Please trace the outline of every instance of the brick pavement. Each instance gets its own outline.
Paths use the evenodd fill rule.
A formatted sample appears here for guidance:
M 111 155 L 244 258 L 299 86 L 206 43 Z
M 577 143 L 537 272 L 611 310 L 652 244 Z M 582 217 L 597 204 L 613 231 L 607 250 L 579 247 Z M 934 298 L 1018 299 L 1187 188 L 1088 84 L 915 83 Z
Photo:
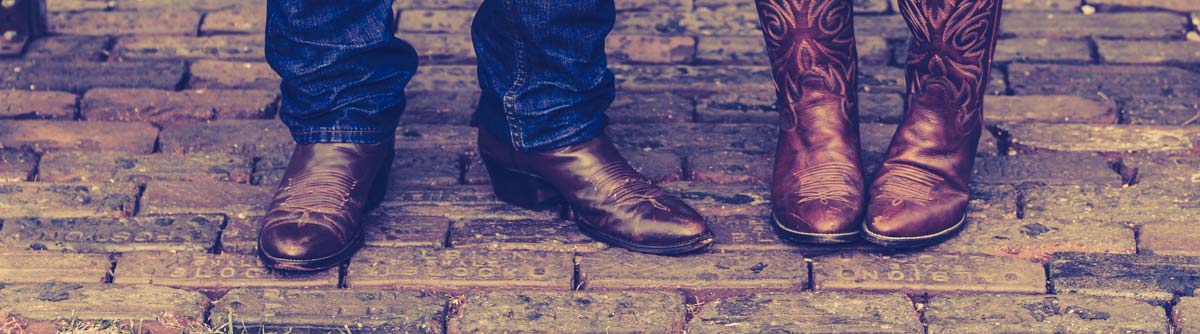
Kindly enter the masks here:
M 0 58 L 0 333 L 44 333 L 85 324 L 138 327 L 149 333 L 173 333 L 201 327 L 283 332 L 442 333 L 510 332 L 531 325 L 549 332 L 626 333 L 868 332 L 873 333 L 1168 333 L 1200 330 L 1199 281 L 1200 143 L 1200 6 L 1193 0 L 1008 0 L 985 115 L 988 125 L 978 156 L 969 228 L 947 243 L 916 252 L 891 253 L 864 244 L 830 249 L 782 242 L 767 225 L 767 188 L 775 119 L 774 96 L 752 2 L 739 0 L 619 0 L 618 24 L 607 44 L 621 93 L 612 108 L 612 135 L 637 168 L 707 214 L 719 241 L 706 253 L 680 258 L 652 257 L 612 248 L 585 238 L 559 211 L 529 212 L 496 201 L 475 151 L 470 116 L 478 101 L 468 23 L 479 0 L 397 0 L 398 34 L 418 46 L 423 66 L 408 91 L 410 105 L 397 132 L 398 157 L 388 201 L 370 216 L 365 249 L 342 268 L 311 275 L 292 275 L 264 270 L 253 255 L 255 224 L 293 145 L 276 117 L 278 80 L 262 58 L 263 4 L 240 0 L 47 0 L 51 36 L 33 42 L 20 58 Z M 860 81 L 865 158 L 878 164 L 901 114 L 905 28 L 891 0 L 855 0 L 862 69 Z

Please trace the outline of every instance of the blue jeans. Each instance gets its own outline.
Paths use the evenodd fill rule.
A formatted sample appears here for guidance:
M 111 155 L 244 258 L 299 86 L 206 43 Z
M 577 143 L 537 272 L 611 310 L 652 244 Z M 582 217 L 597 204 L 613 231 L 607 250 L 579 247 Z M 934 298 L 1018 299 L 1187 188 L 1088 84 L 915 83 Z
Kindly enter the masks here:
M 550 149 L 586 141 L 601 134 L 607 122 L 604 112 L 613 99 L 616 84 L 608 67 L 603 43 L 615 20 L 614 0 L 487 0 L 480 7 L 471 28 L 477 57 L 481 97 L 476 116 L 480 126 L 497 135 L 507 135 L 515 148 L 533 150 Z M 395 26 L 391 0 L 269 0 L 266 36 L 266 59 L 282 78 L 280 116 L 298 143 L 336 142 L 375 143 L 391 139 L 405 104 L 404 88 L 417 70 L 417 54 L 411 45 L 395 36 Z

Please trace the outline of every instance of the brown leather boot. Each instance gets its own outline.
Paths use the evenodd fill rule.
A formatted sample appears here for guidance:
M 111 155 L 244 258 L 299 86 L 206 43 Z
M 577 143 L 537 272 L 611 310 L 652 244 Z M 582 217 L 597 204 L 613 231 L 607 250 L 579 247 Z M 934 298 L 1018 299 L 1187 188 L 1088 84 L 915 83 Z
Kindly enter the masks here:
M 679 254 L 697 250 L 712 244 L 713 238 L 702 216 L 680 199 L 667 193 L 636 172 L 616 150 L 605 134 L 586 142 L 546 151 L 519 150 L 480 128 L 478 138 L 481 158 L 488 170 L 496 195 L 503 201 L 528 209 L 543 209 L 564 200 L 573 212 L 576 221 L 581 230 L 596 239 L 617 246 L 640 252 L 655 254 Z
M 853 24 L 853 2 L 848 0 L 757 0 L 756 4 L 763 29 L 777 91 L 781 117 L 772 184 L 773 223 L 783 237 L 797 242 L 814 243 L 842 243 L 858 240 L 864 202 L 863 189 L 864 184 L 859 155 L 860 146 L 855 78 L 858 65 Z
M 865 238 L 874 243 L 891 247 L 921 247 L 939 242 L 951 236 L 963 227 L 968 207 L 969 179 L 982 127 L 982 104 L 996 41 L 996 30 L 1000 23 L 1001 0 L 899 0 L 900 10 L 913 34 L 909 47 L 906 71 L 907 93 L 904 119 L 893 138 L 886 158 L 871 186 L 867 220 L 864 227 Z
M 260 256 L 269 268 L 294 271 L 314 271 L 333 267 L 347 259 L 358 249 L 362 239 L 362 215 L 382 202 L 387 186 L 387 179 L 394 156 L 393 141 L 377 144 L 323 143 L 297 145 L 269 209 L 261 220 L 258 238 Z

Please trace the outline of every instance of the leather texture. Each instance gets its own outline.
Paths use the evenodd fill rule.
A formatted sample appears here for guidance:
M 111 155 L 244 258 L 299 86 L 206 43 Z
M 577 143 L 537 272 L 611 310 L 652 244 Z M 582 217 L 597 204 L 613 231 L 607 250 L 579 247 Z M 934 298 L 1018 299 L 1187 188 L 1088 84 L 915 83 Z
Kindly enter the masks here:
M 339 264 L 355 252 L 361 242 L 363 214 L 381 201 L 386 188 L 387 179 L 394 156 L 393 141 L 377 144 L 323 143 L 296 145 L 288 166 L 267 212 L 261 220 L 258 238 L 260 255 L 269 267 L 283 270 L 308 271 L 325 269 Z
M 619 153 L 605 134 L 579 144 L 548 150 L 517 150 L 481 128 L 478 139 L 480 153 L 489 171 L 495 191 L 500 199 L 527 208 L 545 208 L 547 202 L 565 201 L 583 231 L 604 242 L 637 251 L 658 254 L 679 254 L 703 248 L 712 243 L 713 237 L 701 215 L 679 198 L 666 192 L 635 171 Z
M 1000 0 L 899 0 L 899 9 L 912 33 L 906 65 L 907 92 L 904 118 L 892 140 L 886 158 L 871 185 L 867 219 L 864 227 L 866 239 L 886 246 L 905 247 L 923 246 L 942 240 L 962 227 L 968 209 L 969 179 L 982 129 L 983 100 L 989 77 L 1002 5 Z
M 772 180 L 771 195 L 775 225 L 782 235 L 794 241 L 816 243 L 837 243 L 857 240 L 864 209 L 864 179 L 861 166 L 856 88 L 857 58 L 853 20 L 853 2 L 848 0 L 756 0 L 756 4 L 772 67 L 780 115 L 777 148 Z

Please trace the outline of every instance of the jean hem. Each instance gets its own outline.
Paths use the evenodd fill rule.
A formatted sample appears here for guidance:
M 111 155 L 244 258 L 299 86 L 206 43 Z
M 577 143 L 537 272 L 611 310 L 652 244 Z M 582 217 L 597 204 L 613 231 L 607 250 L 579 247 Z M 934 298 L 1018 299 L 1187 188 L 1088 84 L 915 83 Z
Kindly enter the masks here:
M 314 129 L 292 132 L 293 139 L 299 144 L 326 143 L 344 143 L 375 144 L 383 142 L 387 140 L 394 140 L 395 136 L 395 130 L 388 131 L 384 130 L 374 130 L 334 128 L 330 129 Z

